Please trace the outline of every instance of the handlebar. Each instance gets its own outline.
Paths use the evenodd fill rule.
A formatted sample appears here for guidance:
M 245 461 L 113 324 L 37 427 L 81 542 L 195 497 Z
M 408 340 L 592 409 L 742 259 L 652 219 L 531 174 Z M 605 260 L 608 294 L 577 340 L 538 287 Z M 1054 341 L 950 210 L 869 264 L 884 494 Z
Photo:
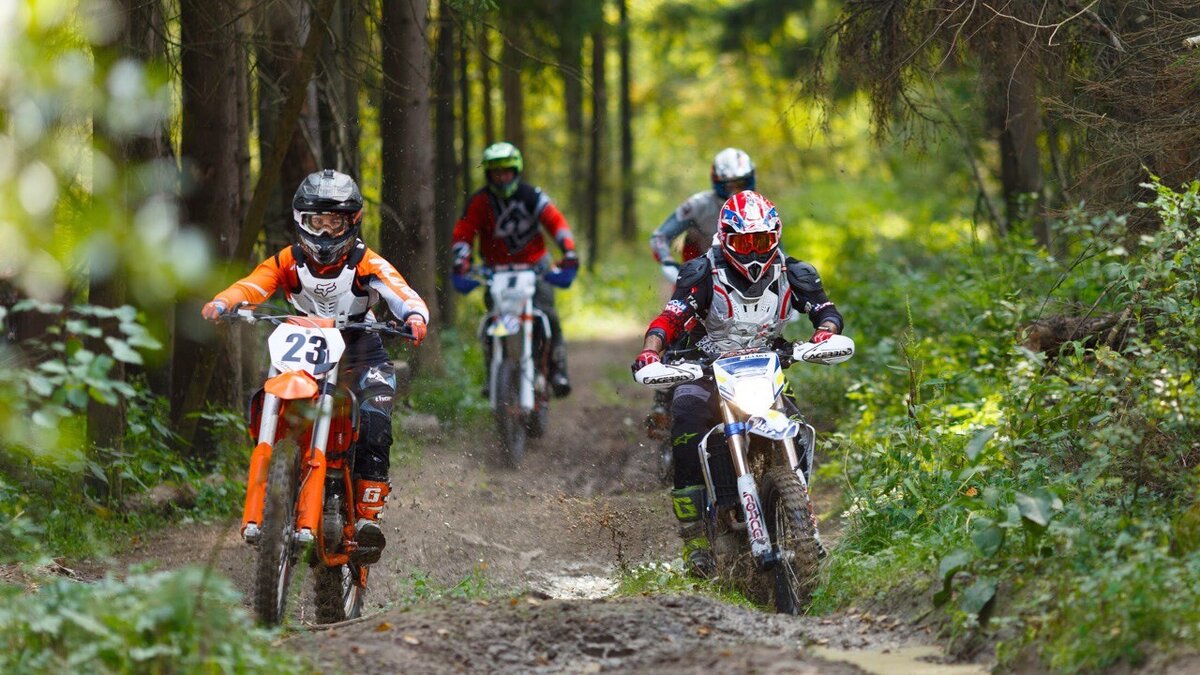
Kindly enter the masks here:
M 323 328 L 335 328 L 341 330 L 358 330 L 390 337 L 398 337 L 411 340 L 415 337 L 407 325 L 398 325 L 391 322 L 369 321 L 353 322 L 331 318 L 292 314 L 271 305 L 242 303 L 227 310 L 217 317 L 217 321 L 232 323 L 241 322 L 252 324 L 263 321 L 276 325 L 287 323 L 306 327 Z

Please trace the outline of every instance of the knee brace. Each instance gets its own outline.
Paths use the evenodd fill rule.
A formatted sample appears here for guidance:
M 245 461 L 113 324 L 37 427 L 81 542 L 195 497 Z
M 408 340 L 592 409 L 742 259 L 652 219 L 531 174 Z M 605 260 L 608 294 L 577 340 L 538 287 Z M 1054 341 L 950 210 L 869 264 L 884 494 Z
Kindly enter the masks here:
M 390 448 L 393 440 L 390 417 L 376 411 L 368 410 L 362 415 L 359 432 L 359 439 L 355 461 L 355 477 L 377 481 L 387 481 L 390 462 Z

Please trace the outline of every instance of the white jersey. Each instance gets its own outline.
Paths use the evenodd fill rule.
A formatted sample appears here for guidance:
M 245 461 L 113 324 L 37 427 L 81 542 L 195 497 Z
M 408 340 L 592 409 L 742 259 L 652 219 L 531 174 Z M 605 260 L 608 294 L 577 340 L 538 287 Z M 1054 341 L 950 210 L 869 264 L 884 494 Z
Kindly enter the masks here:
M 659 227 L 651 236 L 651 248 L 660 261 L 671 259 L 670 247 L 672 241 L 682 234 L 688 233 L 689 238 L 694 237 L 696 241 L 689 241 L 692 247 L 701 251 L 705 250 L 712 245 L 716 233 L 719 214 L 725 200 L 710 189 L 694 194 L 677 207 L 670 218 Z

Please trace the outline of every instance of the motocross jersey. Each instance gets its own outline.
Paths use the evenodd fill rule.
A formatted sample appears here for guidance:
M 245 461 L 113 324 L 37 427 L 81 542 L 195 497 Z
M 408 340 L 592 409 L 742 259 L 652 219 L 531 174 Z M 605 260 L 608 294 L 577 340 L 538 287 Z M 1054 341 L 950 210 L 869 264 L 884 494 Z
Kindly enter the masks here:
M 725 200 L 717 195 L 715 191 L 711 189 L 694 194 L 686 200 L 651 234 L 650 241 L 651 249 L 658 263 L 671 259 L 671 242 L 681 234 L 686 233 L 683 249 L 683 261 L 686 262 L 702 255 L 711 244 L 716 231 L 719 212 Z
M 452 246 L 456 260 L 469 259 L 476 236 L 480 241 L 480 253 L 486 265 L 519 264 L 536 264 L 548 255 L 541 230 L 546 229 L 563 252 L 574 251 L 573 235 L 564 217 L 546 194 L 534 186 L 521 182 L 511 198 L 503 199 L 486 188 L 481 189 L 471 196 L 462 216 L 455 225 L 452 236 Z
M 265 260 L 248 276 L 236 282 L 214 298 L 232 307 L 242 302 L 256 304 L 266 301 L 279 288 L 283 289 L 289 302 L 302 314 L 329 318 L 344 316 L 355 322 L 367 317 L 370 308 L 382 298 L 387 303 L 392 314 L 402 322 L 415 313 L 429 323 L 429 311 L 426 304 L 391 264 L 359 240 L 344 262 L 327 271 L 318 273 L 308 262 L 306 256 L 298 246 L 289 246 Z
M 827 321 L 836 324 L 841 333 L 844 320 L 825 292 L 819 276 L 812 265 L 780 255 L 756 282 L 751 283 L 729 266 L 715 246 L 705 255 L 690 261 L 681 268 L 675 291 L 663 311 L 650 324 L 647 335 L 656 334 L 668 345 L 685 336 L 691 337 L 693 344 L 713 354 L 748 347 L 769 346 L 780 337 L 793 309 L 808 314 L 814 328 Z

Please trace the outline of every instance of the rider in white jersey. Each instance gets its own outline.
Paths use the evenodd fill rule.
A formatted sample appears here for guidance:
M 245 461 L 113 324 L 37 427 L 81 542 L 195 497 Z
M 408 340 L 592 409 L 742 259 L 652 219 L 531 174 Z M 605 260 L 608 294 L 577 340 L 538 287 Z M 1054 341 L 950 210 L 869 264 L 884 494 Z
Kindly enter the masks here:
M 686 337 L 701 350 L 717 354 L 744 348 L 773 346 L 782 337 L 783 327 L 795 311 L 807 314 L 816 330 L 810 342 L 819 343 L 842 331 L 843 319 L 827 295 L 813 265 L 785 256 L 779 245 L 782 223 L 772 202 L 749 189 L 733 196 L 723 204 L 715 243 L 706 254 L 690 261 L 680 271 L 673 296 L 646 331 L 643 348 L 632 368 L 636 372 L 647 364 L 659 361 L 665 348 Z M 671 434 L 674 463 L 673 505 L 684 543 L 683 556 L 695 573 L 706 577 L 714 563 L 702 522 L 707 500 L 697 447 L 702 436 L 718 419 L 718 394 L 711 383 L 691 382 L 675 387 L 671 403 Z

